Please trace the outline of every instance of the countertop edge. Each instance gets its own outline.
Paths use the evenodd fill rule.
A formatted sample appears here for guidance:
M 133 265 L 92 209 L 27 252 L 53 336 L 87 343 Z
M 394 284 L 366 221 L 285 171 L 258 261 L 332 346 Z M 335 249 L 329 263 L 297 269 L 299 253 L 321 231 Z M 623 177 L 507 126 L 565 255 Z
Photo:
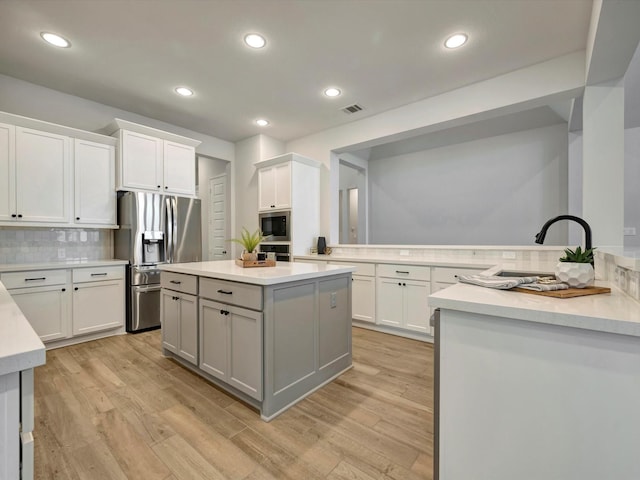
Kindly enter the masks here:
M 61 269 L 86 268 L 103 266 L 124 265 L 130 264 L 128 260 L 110 259 L 106 259 L 102 260 L 83 260 L 63 262 L 46 262 L 38 263 L 16 264 L 0 264 L 0 273 L 24 271 Z

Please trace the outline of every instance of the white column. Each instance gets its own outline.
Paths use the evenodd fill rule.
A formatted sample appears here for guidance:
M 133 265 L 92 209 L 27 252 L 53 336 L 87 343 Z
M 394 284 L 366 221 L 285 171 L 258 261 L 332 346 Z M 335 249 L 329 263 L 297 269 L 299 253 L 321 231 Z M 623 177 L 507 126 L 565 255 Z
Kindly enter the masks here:
M 623 232 L 624 222 L 624 78 L 586 87 L 584 92 L 583 113 L 583 218 L 591 225 L 593 236 L 593 245 L 600 247 L 622 247 L 624 240 Z

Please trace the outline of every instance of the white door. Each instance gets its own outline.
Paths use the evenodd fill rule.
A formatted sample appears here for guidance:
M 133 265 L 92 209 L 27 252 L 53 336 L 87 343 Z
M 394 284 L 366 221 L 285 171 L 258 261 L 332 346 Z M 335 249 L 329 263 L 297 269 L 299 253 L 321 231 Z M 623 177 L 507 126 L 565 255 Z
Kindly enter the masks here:
M 375 323 L 375 277 L 352 275 L 352 318 L 355 319 L 372 323 Z
M 75 284 L 72 303 L 73 335 L 79 335 L 116 328 L 123 326 L 124 297 L 124 283 L 121 279 L 113 281 L 91 282 Z
M 258 210 L 268 210 L 276 207 L 276 188 L 275 167 L 270 167 L 268 168 L 263 168 L 258 170 L 258 181 L 259 201 Z
M 211 260 L 222 260 L 229 259 L 230 255 L 228 249 L 226 222 L 226 207 L 227 175 L 223 174 L 211 178 L 209 181 L 209 218 L 208 220 L 209 232 L 208 258 Z
M 376 310 L 378 319 L 378 323 L 391 326 L 398 327 L 402 326 L 403 320 L 404 300 L 402 286 L 402 281 L 398 279 L 388 278 L 380 278 L 376 289 L 377 295 L 377 305 Z
M 274 167 L 275 173 L 275 208 L 291 208 L 291 162 L 287 162 L 281 165 L 277 165 Z
M 70 291 L 63 285 L 11 290 L 11 296 L 40 338 L 44 342 L 70 337 Z
M 428 302 L 428 297 L 430 293 L 430 287 L 429 282 L 415 281 L 407 281 L 403 283 L 405 306 L 405 327 L 412 330 L 424 333 L 429 333 L 429 322 L 430 312 Z
M 121 175 L 120 179 L 124 188 L 141 189 L 155 191 L 163 190 L 163 140 L 143 134 L 123 130 L 122 132 L 120 148 L 122 153 L 120 160 Z
M 164 180 L 163 191 L 166 193 L 173 193 L 183 195 L 195 195 L 195 148 L 190 146 L 164 140 Z

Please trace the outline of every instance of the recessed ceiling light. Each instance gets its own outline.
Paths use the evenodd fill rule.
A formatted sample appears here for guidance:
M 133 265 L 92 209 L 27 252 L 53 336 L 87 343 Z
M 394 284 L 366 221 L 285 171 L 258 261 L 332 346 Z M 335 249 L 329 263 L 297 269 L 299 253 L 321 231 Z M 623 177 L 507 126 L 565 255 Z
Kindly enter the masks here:
M 174 90 L 180 95 L 186 97 L 191 96 L 195 93 L 192 90 L 186 87 L 178 87 Z
M 55 46 L 62 48 L 67 48 L 71 46 L 70 42 L 64 38 L 56 34 L 47 32 L 41 32 L 41 37 L 48 43 Z
M 268 121 L 264 119 L 258 119 L 254 122 L 258 125 L 262 127 L 269 125 L 269 121 Z
M 253 33 L 251 34 L 247 34 L 244 38 L 245 43 L 249 46 L 256 49 L 261 48 L 262 48 L 266 45 L 266 41 L 265 38 L 258 34 Z
M 446 39 L 445 43 L 445 47 L 452 49 L 460 47 L 466 43 L 468 39 L 467 35 L 462 33 L 458 33 L 450 36 Z
M 332 87 L 325 89 L 324 94 L 329 97 L 336 97 L 340 95 L 341 93 L 341 91 L 339 89 Z

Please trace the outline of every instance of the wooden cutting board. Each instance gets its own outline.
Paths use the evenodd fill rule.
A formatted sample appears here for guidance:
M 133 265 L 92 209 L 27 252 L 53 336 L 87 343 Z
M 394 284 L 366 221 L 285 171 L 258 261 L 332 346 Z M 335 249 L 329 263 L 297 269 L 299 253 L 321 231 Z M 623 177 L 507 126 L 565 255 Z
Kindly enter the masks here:
M 611 289 L 607 287 L 603 287 L 591 286 L 592 287 L 578 288 L 569 288 L 564 290 L 546 291 L 537 291 L 516 287 L 510 290 L 524 293 L 559 298 L 570 298 L 582 296 L 599 294 L 610 293 Z

